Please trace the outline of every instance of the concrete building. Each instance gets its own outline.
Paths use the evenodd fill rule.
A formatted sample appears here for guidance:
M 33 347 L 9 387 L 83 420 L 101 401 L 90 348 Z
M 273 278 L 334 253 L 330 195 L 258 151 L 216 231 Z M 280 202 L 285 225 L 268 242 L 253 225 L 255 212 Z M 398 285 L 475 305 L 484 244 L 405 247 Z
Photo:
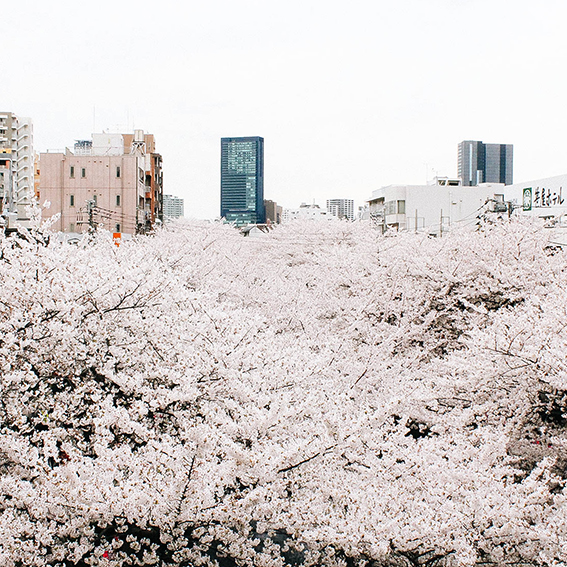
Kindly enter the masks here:
M 354 220 L 354 200 L 348 199 L 329 199 L 326 206 L 328 212 L 334 216 L 343 219 Z
M 283 222 L 288 222 L 294 220 L 301 219 L 318 220 L 316 221 L 325 220 L 335 220 L 338 218 L 326 210 L 322 209 L 315 203 L 309 205 L 303 202 L 298 209 L 284 209 L 282 218 Z
M 477 215 L 483 211 L 505 211 L 504 184 L 484 184 L 474 187 L 462 186 L 459 180 L 442 178 L 436 179 L 433 185 L 398 185 L 384 187 L 374 191 L 369 203 L 369 215 L 374 224 L 384 232 L 388 229 L 418 231 L 436 235 L 440 235 L 453 227 L 476 223 Z
M 221 207 L 220 216 L 227 222 L 232 222 L 239 226 L 250 224 L 264 224 L 266 220 L 264 204 L 264 139 L 260 137 L 221 138 Z
M 265 200 L 264 204 L 266 216 L 266 223 L 277 224 L 281 224 L 282 218 L 283 208 L 274 201 L 269 200 Z
M 34 201 L 34 162 L 33 139 L 33 126 L 30 118 L 21 117 L 9 112 L 0 112 L 0 213 L 9 227 L 15 228 L 16 226 L 29 227 L 37 223 L 37 219 L 32 218 L 32 208 Z
M 75 142 L 74 151 L 67 149 L 63 152 L 48 152 L 40 154 L 40 192 L 42 201 L 50 201 L 51 207 L 43 212 L 44 218 L 61 214 L 52 227 L 56 231 L 75 233 L 85 232 L 89 227 L 99 226 L 113 232 L 131 234 L 148 232 L 163 215 L 162 205 L 163 194 L 162 157 L 155 150 L 154 136 L 137 129 L 133 134 L 93 134 L 92 140 L 82 140 Z
M 513 184 L 513 144 L 485 144 L 480 141 L 465 140 L 458 145 L 458 176 L 462 179 L 462 186 L 476 186 L 483 183 L 500 183 L 508 185 Z
M 163 212 L 164 220 L 171 219 L 176 219 L 184 217 L 184 199 L 171 195 L 163 194 Z

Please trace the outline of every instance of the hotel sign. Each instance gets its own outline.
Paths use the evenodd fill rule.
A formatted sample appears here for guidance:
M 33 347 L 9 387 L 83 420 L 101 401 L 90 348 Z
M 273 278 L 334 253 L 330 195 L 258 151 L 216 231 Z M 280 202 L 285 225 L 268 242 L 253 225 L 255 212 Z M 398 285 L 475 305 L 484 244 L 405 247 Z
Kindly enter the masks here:
M 562 194 L 562 187 L 559 187 L 558 191 L 552 191 L 551 189 L 543 187 L 537 187 L 535 188 L 523 188 L 523 211 L 530 211 L 539 208 L 548 208 L 554 206 L 563 205 L 564 201 Z

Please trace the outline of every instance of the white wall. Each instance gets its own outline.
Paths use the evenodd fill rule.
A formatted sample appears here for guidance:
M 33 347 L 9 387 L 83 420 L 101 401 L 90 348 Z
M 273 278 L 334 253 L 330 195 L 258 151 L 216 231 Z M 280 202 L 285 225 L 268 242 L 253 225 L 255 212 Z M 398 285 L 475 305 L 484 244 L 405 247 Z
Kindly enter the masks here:
M 444 230 L 457 226 L 476 222 L 476 216 L 488 199 L 493 199 L 494 193 L 503 193 L 504 186 L 499 184 L 487 184 L 477 187 L 462 187 L 431 185 L 414 185 L 390 186 L 374 191 L 372 200 L 383 198 L 385 203 L 392 201 L 405 201 L 405 214 L 386 215 L 386 225 L 398 224 L 400 229 L 415 230 L 417 216 L 417 230 L 424 230 L 438 234 L 442 220 Z
M 567 214 L 567 174 L 563 175 L 513 184 L 505 187 L 504 193 L 506 200 L 515 201 L 519 209 L 522 214 L 540 217 L 556 216 L 557 217 Z M 531 197 L 524 205 L 524 193 Z M 530 189 L 532 191 L 524 191 Z

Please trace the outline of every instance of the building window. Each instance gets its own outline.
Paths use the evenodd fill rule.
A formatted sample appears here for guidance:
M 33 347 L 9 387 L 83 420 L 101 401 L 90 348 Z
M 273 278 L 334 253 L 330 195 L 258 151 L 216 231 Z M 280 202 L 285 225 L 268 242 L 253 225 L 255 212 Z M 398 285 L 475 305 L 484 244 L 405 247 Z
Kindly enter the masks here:
M 84 178 L 86 177 L 86 170 L 85 168 L 81 168 L 81 177 Z
M 75 205 L 75 197 L 72 193 L 70 196 L 70 203 L 69 203 L 71 207 L 74 207 Z
M 117 207 L 121 206 L 121 197 L 120 195 L 116 195 L 116 205 Z
M 69 228 L 69 232 L 75 232 L 75 225 L 74 223 L 70 223 Z
M 119 178 L 121 177 L 121 170 L 120 166 L 117 166 L 116 169 L 116 177 Z
M 406 207 L 405 206 L 405 200 L 400 200 L 396 201 L 388 201 L 384 203 L 384 214 L 386 215 L 401 214 L 405 214 Z
M 74 178 L 75 176 L 75 168 L 74 166 L 70 166 L 70 178 Z

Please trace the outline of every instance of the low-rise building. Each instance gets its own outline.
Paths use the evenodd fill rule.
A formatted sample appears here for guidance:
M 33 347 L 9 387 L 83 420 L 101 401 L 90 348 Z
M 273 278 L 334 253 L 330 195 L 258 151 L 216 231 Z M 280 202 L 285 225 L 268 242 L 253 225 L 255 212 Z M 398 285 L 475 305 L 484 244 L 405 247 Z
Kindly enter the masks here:
M 400 230 L 423 231 L 431 234 L 440 235 L 451 227 L 475 223 L 479 214 L 484 210 L 497 210 L 505 207 L 504 194 L 504 184 L 483 184 L 474 187 L 462 186 L 459 179 L 437 178 L 432 185 L 392 185 L 375 190 L 369 202 L 369 215 L 374 224 L 383 231 L 390 229 Z

